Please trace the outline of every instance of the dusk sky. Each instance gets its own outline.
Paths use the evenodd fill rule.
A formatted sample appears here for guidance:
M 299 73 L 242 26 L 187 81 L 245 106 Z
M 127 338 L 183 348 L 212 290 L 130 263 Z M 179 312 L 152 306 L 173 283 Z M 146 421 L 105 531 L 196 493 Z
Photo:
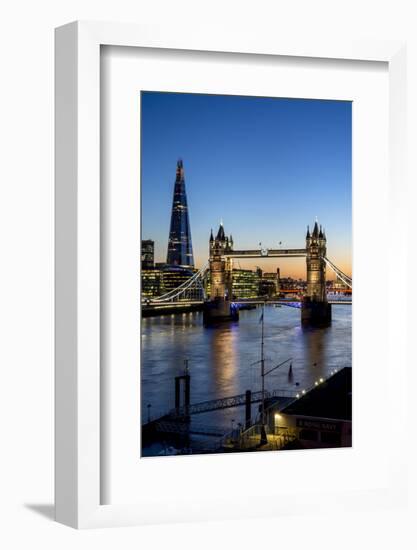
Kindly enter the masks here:
M 316 218 L 326 231 L 329 258 L 347 274 L 351 275 L 351 102 L 142 92 L 142 146 L 141 184 L 142 202 L 142 238 L 155 240 L 155 261 L 166 262 L 167 245 L 177 158 L 183 159 L 195 264 L 198 268 L 207 261 L 210 230 L 217 231 L 221 219 L 227 235 L 233 235 L 235 249 L 258 248 L 261 241 L 263 248 L 277 248 L 280 241 L 282 248 L 305 247 L 306 225 L 312 227 Z M 259 266 L 266 271 L 274 271 L 279 265 L 282 277 L 290 276 L 305 278 L 305 259 L 235 260 L 234 267 L 251 268 Z

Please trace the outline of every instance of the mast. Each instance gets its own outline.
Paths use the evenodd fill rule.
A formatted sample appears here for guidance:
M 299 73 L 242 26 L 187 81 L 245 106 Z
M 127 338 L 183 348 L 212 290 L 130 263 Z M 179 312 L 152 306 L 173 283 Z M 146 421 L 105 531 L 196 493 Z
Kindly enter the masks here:
M 261 420 L 261 424 L 264 425 L 265 421 L 265 377 L 265 373 L 264 362 L 265 364 L 264 355 L 264 302 L 262 305 L 262 314 L 261 318 L 262 322 L 261 335 L 261 366 L 262 398 Z
M 261 371 L 262 391 L 261 420 L 261 424 L 260 445 L 268 444 L 265 427 L 265 368 L 264 345 L 264 319 L 265 301 L 262 304 L 262 311 L 261 320 L 262 324 L 261 331 Z

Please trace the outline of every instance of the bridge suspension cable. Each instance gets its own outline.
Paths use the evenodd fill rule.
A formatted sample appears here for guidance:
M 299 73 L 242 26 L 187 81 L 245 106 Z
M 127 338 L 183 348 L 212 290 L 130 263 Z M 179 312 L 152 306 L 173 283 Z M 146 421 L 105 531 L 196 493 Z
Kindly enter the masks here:
M 151 301 L 156 303 L 172 301 L 184 294 L 194 286 L 199 288 L 198 289 L 202 291 L 204 300 L 206 299 L 206 295 L 203 283 L 208 271 L 208 262 L 202 268 L 186 281 L 174 289 L 158 297 L 152 299 Z
M 330 267 L 343 283 L 347 285 L 351 290 L 352 288 L 352 278 L 343 273 L 340 269 L 331 262 L 327 257 L 323 257 L 323 259 L 328 266 Z
M 187 299 L 188 294 L 197 292 L 201 293 L 203 299 L 207 298 L 204 286 L 204 281 L 209 271 L 209 264 L 208 262 L 191 277 L 176 288 L 160 296 L 151 299 L 151 303 L 164 303 L 174 301 L 178 299 Z M 352 278 L 344 273 L 326 257 L 322 257 L 324 261 L 343 283 L 347 285 L 352 290 Z M 193 297 L 194 301 L 196 299 L 194 295 Z

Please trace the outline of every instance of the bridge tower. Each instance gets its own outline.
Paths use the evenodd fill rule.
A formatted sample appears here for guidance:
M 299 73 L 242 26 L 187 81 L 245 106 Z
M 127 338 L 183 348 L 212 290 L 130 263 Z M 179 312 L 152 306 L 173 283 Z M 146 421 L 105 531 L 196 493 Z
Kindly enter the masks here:
M 319 227 L 316 220 L 312 233 L 307 227 L 306 241 L 307 287 L 307 292 L 302 305 L 301 320 L 303 326 L 324 327 L 331 325 L 331 305 L 327 303 L 326 282 L 326 265 L 323 258 L 326 257 L 326 249 L 327 241 L 326 236 L 321 226 Z
M 204 323 L 207 325 L 215 324 L 223 321 L 238 320 L 238 310 L 232 301 L 232 259 L 224 256 L 233 249 L 233 239 L 226 236 L 223 225 L 221 222 L 215 239 L 211 230 L 209 245 L 210 294 L 210 299 L 204 304 Z

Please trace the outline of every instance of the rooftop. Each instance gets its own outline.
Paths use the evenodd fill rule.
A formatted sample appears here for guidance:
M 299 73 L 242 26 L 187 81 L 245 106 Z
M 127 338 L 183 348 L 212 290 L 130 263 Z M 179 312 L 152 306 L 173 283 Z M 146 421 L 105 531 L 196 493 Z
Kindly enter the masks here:
M 283 414 L 308 416 L 352 421 L 352 368 L 346 367 L 337 372 L 324 382 L 321 383 L 299 399 L 286 407 L 281 411 Z

